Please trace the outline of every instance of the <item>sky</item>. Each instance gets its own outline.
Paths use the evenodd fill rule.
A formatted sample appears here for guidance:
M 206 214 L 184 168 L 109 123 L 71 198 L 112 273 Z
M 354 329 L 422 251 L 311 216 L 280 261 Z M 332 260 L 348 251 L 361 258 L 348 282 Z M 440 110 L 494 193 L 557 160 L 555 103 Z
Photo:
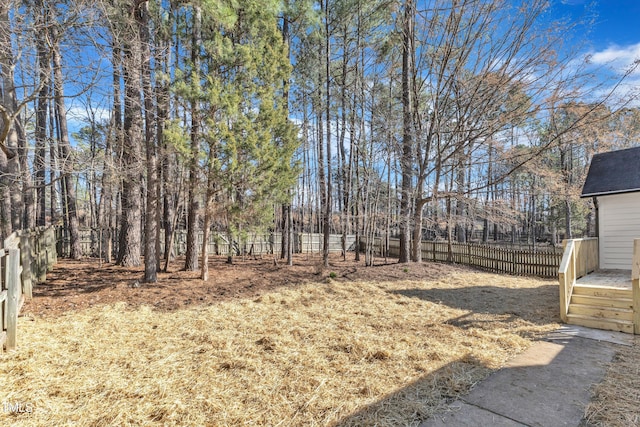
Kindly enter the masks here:
M 597 66 L 612 67 L 616 70 L 616 74 L 621 75 L 635 60 L 640 59 L 640 0 L 551 0 L 551 19 L 569 19 L 576 22 L 583 20 L 592 20 L 592 24 L 576 33 L 575 43 L 581 43 L 578 48 L 582 55 L 590 55 L 591 63 Z M 74 121 L 75 128 L 82 126 L 82 121 L 86 114 L 85 106 L 73 103 L 70 120 Z M 640 69 L 627 79 L 625 85 L 628 89 L 632 87 L 640 88 Z M 106 118 L 108 114 L 108 106 L 98 106 L 98 111 Z
M 588 31 L 584 33 L 586 43 L 585 47 L 592 56 L 593 61 L 598 64 L 604 64 L 610 61 L 621 67 L 627 66 L 640 57 L 640 0 L 552 0 L 553 4 L 552 9 L 557 18 L 568 17 L 574 20 L 579 20 L 583 18 L 593 18 L 593 23 Z
M 585 15 L 594 17 L 593 33 L 588 35 L 592 42 L 595 49 L 602 49 L 613 45 L 628 46 L 640 43 L 640 31 L 638 31 L 638 21 L 640 17 L 640 0 L 554 0 L 554 10 L 561 16 L 568 15 L 578 19 Z

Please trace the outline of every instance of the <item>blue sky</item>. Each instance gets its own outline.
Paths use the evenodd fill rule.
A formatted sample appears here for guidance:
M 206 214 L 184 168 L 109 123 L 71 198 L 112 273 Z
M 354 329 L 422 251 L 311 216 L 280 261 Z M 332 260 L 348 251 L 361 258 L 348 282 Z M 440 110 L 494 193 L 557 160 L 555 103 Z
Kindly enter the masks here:
M 591 61 L 595 66 L 613 67 L 619 76 L 634 60 L 640 59 L 640 0 L 550 0 L 552 5 L 552 18 L 567 18 L 576 22 L 583 20 L 591 20 L 592 24 L 587 27 L 580 29 L 574 38 L 576 44 L 582 54 L 591 56 Z M 86 116 L 85 107 L 75 102 L 69 102 L 73 106 L 70 120 L 76 121 Z M 640 71 L 636 71 L 626 82 L 627 87 L 633 86 L 640 87 Z M 96 107 L 103 118 L 108 117 L 108 105 L 103 105 Z M 78 127 L 82 125 L 74 123 Z
M 640 0 L 551 0 L 551 19 L 567 19 L 579 24 L 574 34 L 567 35 L 568 47 L 575 49 L 581 59 L 587 57 L 591 66 L 590 70 L 600 77 L 593 81 L 594 85 L 592 94 L 598 96 L 606 96 L 636 61 L 640 60 Z M 637 97 L 640 87 L 640 67 L 636 67 L 617 88 L 610 100 L 614 102 L 633 95 L 636 99 L 630 105 L 640 105 Z
M 561 16 L 568 16 L 578 19 L 585 16 L 591 17 L 595 20 L 591 33 L 587 35 L 595 50 L 602 50 L 613 45 L 625 46 L 634 45 L 640 43 L 640 31 L 638 31 L 638 22 L 640 18 L 640 0 L 554 0 L 554 12 Z
M 558 17 L 568 17 L 574 20 L 579 20 L 584 18 L 593 19 L 593 23 L 584 35 L 587 49 L 593 55 L 596 62 L 601 63 L 608 61 L 614 61 L 620 65 L 624 63 L 628 65 L 640 56 L 640 0 L 553 0 L 553 13 Z

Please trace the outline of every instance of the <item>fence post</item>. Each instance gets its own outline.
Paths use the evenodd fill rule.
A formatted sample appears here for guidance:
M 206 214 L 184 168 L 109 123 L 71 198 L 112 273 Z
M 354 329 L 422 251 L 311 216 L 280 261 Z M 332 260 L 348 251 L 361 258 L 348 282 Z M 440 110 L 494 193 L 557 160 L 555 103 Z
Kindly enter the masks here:
M 20 253 L 19 249 L 8 249 L 8 254 L 5 273 L 7 290 L 7 324 L 6 341 L 5 345 L 7 350 L 12 350 L 16 348 L 17 334 L 17 323 L 21 292 L 20 267 Z
M 57 262 L 57 254 L 56 243 L 55 228 L 51 226 L 45 231 L 45 241 L 47 256 L 47 271 L 50 271 Z
M 31 237 L 31 233 L 28 231 L 23 231 L 20 235 L 20 256 L 22 267 L 22 291 L 27 298 L 32 298 L 32 288 L 34 275 L 31 269 L 32 265 L 31 261 L 32 257 L 32 248 L 30 243 Z

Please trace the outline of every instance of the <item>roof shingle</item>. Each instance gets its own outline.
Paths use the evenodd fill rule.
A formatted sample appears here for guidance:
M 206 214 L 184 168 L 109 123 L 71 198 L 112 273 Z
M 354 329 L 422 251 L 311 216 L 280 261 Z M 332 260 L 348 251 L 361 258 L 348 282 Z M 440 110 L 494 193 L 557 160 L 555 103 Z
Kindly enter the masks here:
M 582 192 L 581 197 L 589 197 L 610 194 L 633 192 L 640 191 L 640 147 L 633 148 L 602 153 L 594 155 L 592 160 Z

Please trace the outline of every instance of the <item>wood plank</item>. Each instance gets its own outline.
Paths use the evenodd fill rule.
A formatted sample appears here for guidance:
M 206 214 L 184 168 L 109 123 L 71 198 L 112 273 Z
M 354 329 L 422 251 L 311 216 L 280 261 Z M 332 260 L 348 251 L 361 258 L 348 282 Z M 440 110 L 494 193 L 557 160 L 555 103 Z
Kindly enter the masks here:
M 568 304 L 568 296 L 566 292 L 568 287 L 567 282 L 570 280 L 565 272 L 560 272 L 558 276 L 559 276 L 559 298 L 560 316 L 562 321 L 566 323 L 567 322 Z
M 629 309 L 609 308 L 587 305 L 571 304 L 569 308 L 569 315 L 581 315 L 591 317 L 596 319 L 617 320 L 633 321 L 633 311 Z
M 631 310 L 633 307 L 633 300 L 629 298 L 607 298 L 585 295 L 578 295 L 574 294 L 571 299 L 571 304 L 577 304 L 597 306 L 603 307 L 618 308 L 626 309 Z
M 10 249 L 6 267 L 7 304 L 7 325 L 6 323 L 7 338 L 5 346 L 7 350 L 11 350 L 15 349 L 17 342 L 17 326 L 18 312 L 21 293 L 20 270 L 20 251 L 17 249 Z
M 575 285 L 573 291 L 573 295 L 583 295 L 596 297 L 611 298 L 627 298 L 632 299 L 632 289 L 627 289 L 611 287 L 604 287 L 577 285 Z
M 569 315 L 567 323 L 596 329 L 609 330 L 629 333 L 633 333 L 634 329 L 633 322 L 620 320 L 616 321 L 612 320 L 596 319 L 587 316 L 577 315 Z
M 17 232 L 14 232 L 4 240 L 4 242 L 3 246 L 5 250 L 13 249 L 17 249 L 19 246 L 19 237 Z
M 632 281 L 633 310 L 634 314 L 633 318 L 634 328 L 634 334 L 640 334 L 640 279 L 637 278 Z
M 33 258 L 32 248 L 30 242 L 31 238 L 28 232 L 20 234 L 20 256 L 22 268 L 22 272 L 21 276 L 22 282 L 22 291 L 28 298 L 32 298 L 32 279 L 33 277 L 31 269 L 33 262 Z

